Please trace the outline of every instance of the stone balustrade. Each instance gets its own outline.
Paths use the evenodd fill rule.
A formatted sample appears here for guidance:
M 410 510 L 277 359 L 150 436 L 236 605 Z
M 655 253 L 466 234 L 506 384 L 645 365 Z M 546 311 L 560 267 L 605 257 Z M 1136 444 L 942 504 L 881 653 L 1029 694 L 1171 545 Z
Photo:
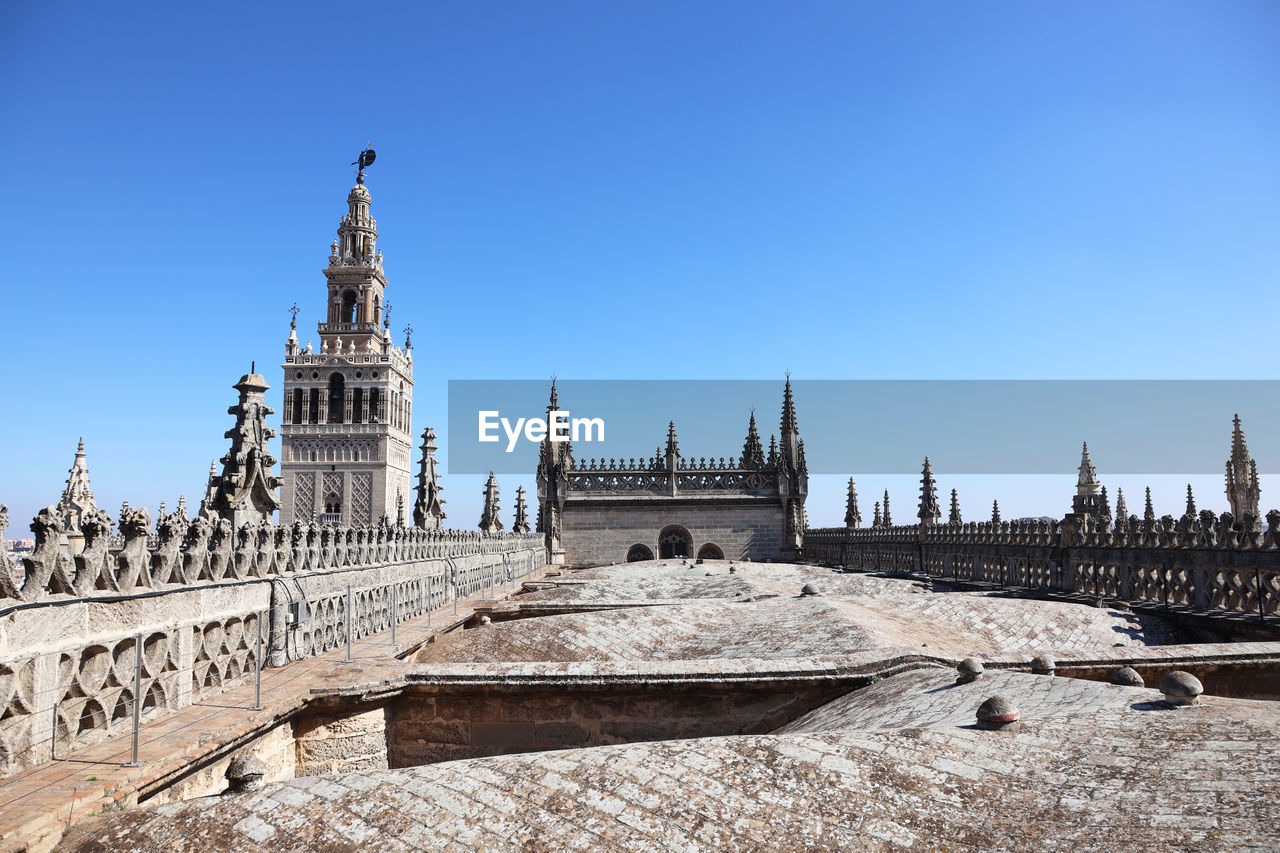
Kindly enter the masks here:
M 1206 510 L 1193 517 L 1130 518 L 1113 525 L 1105 516 L 1100 524 L 1086 516 L 1015 521 L 857 528 L 812 529 L 805 532 L 804 553 L 808 561 L 836 564 L 858 571 L 922 572 L 934 577 L 1088 595 L 1133 602 L 1185 607 L 1196 611 L 1257 614 L 1264 618 L 1280 615 L 1280 510 L 1267 513 L 1267 528 L 1248 515 L 1237 521 L 1229 512 L 1218 515 Z
M 153 532 L 146 508 L 126 509 L 119 526 L 125 542 L 117 554 L 108 547 L 111 519 L 101 510 L 88 514 L 82 526 L 84 549 L 78 554 L 68 555 L 57 515 L 46 508 L 33 521 L 36 549 L 18 565 L 0 565 L 0 776 L 38 765 L 70 750 L 130 731 L 136 702 L 143 720 L 158 717 L 251 681 L 258 667 L 320 655 L 457 600 L 525 578 L 545 563 L 542 536 L 420 529 L 387 524 L 356 529 L 296 523 L 292 525 L 248 524 L 233 532 L 229 521 L 202 516 L 189 520 L 179 513 L 161 515 Z

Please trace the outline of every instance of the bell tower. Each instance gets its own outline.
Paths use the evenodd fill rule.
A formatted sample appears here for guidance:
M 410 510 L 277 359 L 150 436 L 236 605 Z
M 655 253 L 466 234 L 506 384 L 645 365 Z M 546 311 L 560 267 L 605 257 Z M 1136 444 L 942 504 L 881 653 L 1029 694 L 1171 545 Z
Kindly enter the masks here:
M 314 351 L 310 340 L 301 348 L 296 334 L 296 305 L 284 362 L 284 400 L 282 424 L 282 486 L 280 521 L 286 524 L 296 520 L 356 526 L 377 523 L 384 516 L 394 521 L 398 497 L 411 494 L 410 476 L 413 361 L 408 335 L 402 349 L 393 344 L 390 333 L 390 305 L 385 302 L 386 279 L 364 169 L 374 161 L 372 148 L 360 154 L 356 183 L 347 195 L 347 212 L 341 219 L 324 271 L 328 287 L 324 320 L 318 323 L 319 352 Z

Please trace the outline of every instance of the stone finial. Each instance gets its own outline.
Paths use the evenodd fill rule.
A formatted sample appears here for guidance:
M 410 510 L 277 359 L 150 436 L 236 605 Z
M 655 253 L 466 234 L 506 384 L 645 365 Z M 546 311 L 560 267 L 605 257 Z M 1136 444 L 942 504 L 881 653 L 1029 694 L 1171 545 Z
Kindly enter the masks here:
M 977 725 L 981 728 L 991 730 L 998 730 L 1010 727 L 1018 722 L 1020 718 L 1020 710 L 1008 699 L 1001 696 L 992 696 L 983 702 L 978 708 L 976 712 Z
M 875 528 L 880 528 L 883 524 L 881 509 L 881 505 L 878 500 L 874 505 L 874 509 L 872 527 Z
M 1037 674 L 1041 674 L 1054 675 L 1056 668 L 1056 662 L 1052 655 L 1048 654 L 1040 654 L 1033 658 L 1031 662 L 1032 673 Z
M 948 524 L 959 524 L 963 523 L 962 517 L 958 500 L 957 490 L 953 488 L 951 492 L 950 510 Z
M 1117 521 L 1125 521 L 1127 524 L 1128 516 L 1128 510 L 1124 495 L 1122 488 L 1117 488 L 1116 516 Z
M 957 669 L 958 675 L 956 681 L 959 684 L 970 683 L 984 676 L 985 669 L 982 663 L 971 657 L 965 659 L 958 665 Z
M 1187 498 L 1186 502 L 1185 515 L 1195 520 L 1198 514 L 1192 489 L 1192 485 L 1188 482 L 1187 487 Z
M 800 594 L 802 596 L 818 596 L 822 594 L 816 585 L 807 582 L 802 588 Z
M 253 791 L 262 787 L 267 768 L 263 762 L 251 753 L 242 753 L 233 759 L 227 769 L 225 775 L 230 785 L 225 793 L 240 793 Z
M 1001 516 L 998 504 L 998 499 L 993 500 L 991 523 L 996 524 L 1001 523 Z
M 1154 524 L 1156 517 L 1153 506 L 1150 487 L 1146 487 L 1145 492 L 1144 521 L 1149 524 Z
M 1114 685 L 1137 687 L 1144 687 L 1145 683 L 1142 677 L 1134 668 L 1126 666 L 1117 670 L 1111 677 L 1110 683 Z
M 1199 697 L 1203 692 L 1203 686 L 1197 677 L 1185 671 L 1174 671 L 1163 678 L 1159 688 L 1166 702 L 1175 707 L 1193 706 L 1199 704 Z
M 883 500 L 882 522 L 884 527 L 891 527 L 892 525 L 890 509 L 890 503 L 888 490 L 886 489 L 884 493 Z

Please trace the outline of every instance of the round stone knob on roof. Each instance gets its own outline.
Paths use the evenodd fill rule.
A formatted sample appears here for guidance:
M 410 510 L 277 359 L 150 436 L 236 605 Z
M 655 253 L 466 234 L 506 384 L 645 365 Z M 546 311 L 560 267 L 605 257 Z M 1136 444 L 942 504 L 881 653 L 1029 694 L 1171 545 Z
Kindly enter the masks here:
M 1056 662 L 1052 655 L 1046 654 L 1041 654 L 1032 659 L 1031 664 L 1032 673 L 1053 675 L 1056 669 Z
M 1166 676 L 1160 683 L 1160 690 L 1166 702 L 1178 707 L 1195 705 L 1199 704 L 1199 697 L 1203 692 L 1203 686 L 1197 677 L 1185 671 L 1175 671 Z
M 809 583 L 803 586 L 801 590 L 801 596 L 817 596 L 822 594 L 816 585 Z
M 1111 678 L 1111 684 L 1123 686 L 1144 687 L 1145 683 L 1141 675 L 1134 668 L 1126 666 L 1116 671 Z
M 956 680 L 957 683 L 970 683 L 982 677 L 985 671 L 982 663 L 973 658 L 966 658 L 957 667 L 958 676 Z
M 1018 722 L 1020 718 L 1020 710 L 1008 699 L 1001 696 L 993 696 L 984 701 L 977 709 L 976 715 L 978 726 L 982 728 L 996 730 L 1006 728 Z
M 266 768 L 262 761 L 250 753 L 243 753 L 234 758 L 230 763 L 225 775 L 229 783 L 227 793 L 236 793 L 252 791 L 262 786 Z

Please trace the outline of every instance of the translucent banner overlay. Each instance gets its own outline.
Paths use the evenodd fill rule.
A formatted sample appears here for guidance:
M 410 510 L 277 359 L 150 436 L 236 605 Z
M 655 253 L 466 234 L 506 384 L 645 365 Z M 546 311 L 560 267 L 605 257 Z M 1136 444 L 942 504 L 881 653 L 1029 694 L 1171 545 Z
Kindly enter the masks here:
M 936 471 L 957 474 L 1073 474 L 1080 463 L 1081 442 L 1086 440 L 1099 474 L 1222 474 L 1231 448 L 1233 414 L 1238 413 L 1261 472 L 1276 471 L 1280 445 L 1280 380 L 797 380 L 791 382 L 799 431 L 811 474 L 917 474 L 927 454 Z M 771 435 L 779 434 L 784 382 L 780 380 L 558 380 L 556 390 L 566 429 L 575 429 L 574 456 L 580 463 L 589 458 L 646 461 L 665 453 L 669 421 L 674 421 L 681 457 L 731 460 L 742 455 L 752 408 L 766 453 Z M 446 470 L 458 474 L 532 474 L 536 469 L 549 398 L 550 382 L 529 380 L 449 380 Z M 491 441 L 480 441 L 483 416 Z

